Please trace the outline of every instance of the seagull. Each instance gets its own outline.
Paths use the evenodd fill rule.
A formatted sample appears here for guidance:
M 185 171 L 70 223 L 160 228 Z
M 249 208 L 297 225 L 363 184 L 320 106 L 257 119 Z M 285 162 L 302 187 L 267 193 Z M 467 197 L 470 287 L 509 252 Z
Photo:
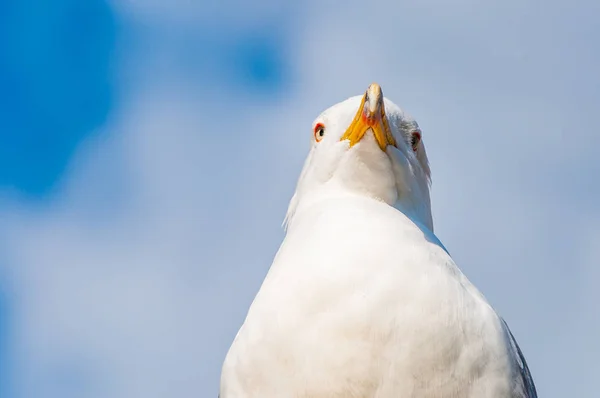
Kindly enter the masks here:
M 373 82 L 362 96 L 352 97 L 325 110 L 312 124 L 311 146 L 285 219 L 286 235 L 262 284 L 226 356 L 221 373 L 220 398 L 536 398 L 537 394 L 527 363 L 508 326 L 479 291 L 460 270 L 434 233 L 430 197 L 431 174 L 420 127 L 414 119 L 383 95 L 381 87 Z

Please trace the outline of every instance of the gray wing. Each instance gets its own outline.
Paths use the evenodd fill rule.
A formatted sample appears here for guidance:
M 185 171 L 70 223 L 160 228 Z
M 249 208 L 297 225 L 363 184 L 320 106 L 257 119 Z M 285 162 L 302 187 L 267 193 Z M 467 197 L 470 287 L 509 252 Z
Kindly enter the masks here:
M 507 332 L 510 343 L 510 347 L 518 369 L 518 373 L 516 376 L 520 379 L 516 381 L 519 388 L 518 389 L 522 391 L 522 397 L 520 394 L 519 398 L 537 398 L 537 392 L 529 368 L 521 350 L 516 341 L 505 320 L 501 318 L 505 331 Z

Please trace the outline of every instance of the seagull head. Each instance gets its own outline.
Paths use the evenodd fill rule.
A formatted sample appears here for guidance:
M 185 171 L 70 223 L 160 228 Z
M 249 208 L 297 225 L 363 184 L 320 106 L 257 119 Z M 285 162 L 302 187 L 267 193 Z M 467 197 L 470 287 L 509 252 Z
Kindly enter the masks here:
M 391 101 L 384 97 L 381 87 L 376 83 L 372 83 L 363 95 L 352 97 L 329 108 L 320 114 L 312 123 L 311 148 L 300 177 L 286 217 L 288 227 L 294 216 L 305 206 L 313 205 L 324 199 L 336 200 L 348 196 L 362 196 L 383 202 L 400 210 L 413 220 L 433 231 L 429 191 L 430 183 L 430 169 L 422 138 L 422 133 L 416 121 Z

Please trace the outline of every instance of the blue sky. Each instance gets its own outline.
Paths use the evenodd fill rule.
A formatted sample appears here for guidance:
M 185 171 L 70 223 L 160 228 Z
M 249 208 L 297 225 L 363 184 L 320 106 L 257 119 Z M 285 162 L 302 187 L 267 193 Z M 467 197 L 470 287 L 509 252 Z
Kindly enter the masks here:
M 600 299 L 597 289 L 600 237 L 599 147 L 600 57 L 597 50 L 599 6 L 590 1 L 536 3 L 532 1 L 474 2 L 376 2 L 377 12 L 366 12 L 364 3 L 352 2 L 342 9 L 333 2 L 301 2 L 284 6 L 275 1 L 190 2 L 63 0 L 51 2 L 27 0 L 0 3 L 0 397 L 111 397 L 216 396 L 221 362 L 284 234 L 280 226 L 308 147 L 311 120 L 324 108 L 363 91 L 370 82 L 379 81 L 386 94 L 419 120 L 433 171 L 433 204 L 436 233 L 466 273 L 507 320 L 526 354 L 541 396 L 595 397 L 594 377 L 600 370 L 591 354 L 599 348 L 600 321 L 595 305 Z
M 143 27 L 120 25 L 109 5 L 105 1 L 97 0 L 52 2 L 30 0 L 18 2 L 4 2 L 0 18 L 2 107 L 1 111 L 2 141 L 0 156 L 0 184 L 4 187 L 12 187 L 18 194 L 33 198 L 45 197 L 63 173 L 78 144 L 86 137 L 102 126 L 115 102 L 116 40 L 136 40 L 139 33 L 144 37 L 132 45 L 142 47 L 139 51 L 151 51 L 144 46 L 155 45 L 154 39 L 162 40 L 163 44 L 179 46 L 180 58 L 172 60 L 180 67 L 192 70 L 199 84 L 218 80 L 241 90 L 268 91 L 277 90 L 286 83 L 287 73 L 280 35 L 276 33 L 282 27 L 259 27 L 221 36 L 211 35 L 212 26 L 199 27 L 197 32 L 186 32 L 151 30 L 143 31 Z
M 114 17 L 104 1 L 65 1 L 51 2 L 33 1 L 3 2 L 0 18 L 0 67 L 2 143 L 0 155 L 0 183 L 4 187 L 12 187 L 21 194 L 34 197 L 46 195 L 64 171 L 67 163 L 82 138 L 91 133 L 104 122 L 110 109 L 113 92 L 111 69 L 111 57 L 115 46 L 116 30 Z

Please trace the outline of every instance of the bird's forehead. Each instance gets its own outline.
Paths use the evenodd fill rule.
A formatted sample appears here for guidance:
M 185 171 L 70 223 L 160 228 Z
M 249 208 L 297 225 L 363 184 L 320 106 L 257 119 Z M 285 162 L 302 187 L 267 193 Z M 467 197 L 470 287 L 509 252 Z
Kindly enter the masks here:
M 345 121 L 349 121 L 353 118 L 356 113 L 361 100 L 362 96 L 355 96 L 349 98 L 344 101 L 338 103 L 328 108 L 319 115 L 316 119 L 316 121 L 324 121 L 336 123 L 337 122 L 343 123 Z

